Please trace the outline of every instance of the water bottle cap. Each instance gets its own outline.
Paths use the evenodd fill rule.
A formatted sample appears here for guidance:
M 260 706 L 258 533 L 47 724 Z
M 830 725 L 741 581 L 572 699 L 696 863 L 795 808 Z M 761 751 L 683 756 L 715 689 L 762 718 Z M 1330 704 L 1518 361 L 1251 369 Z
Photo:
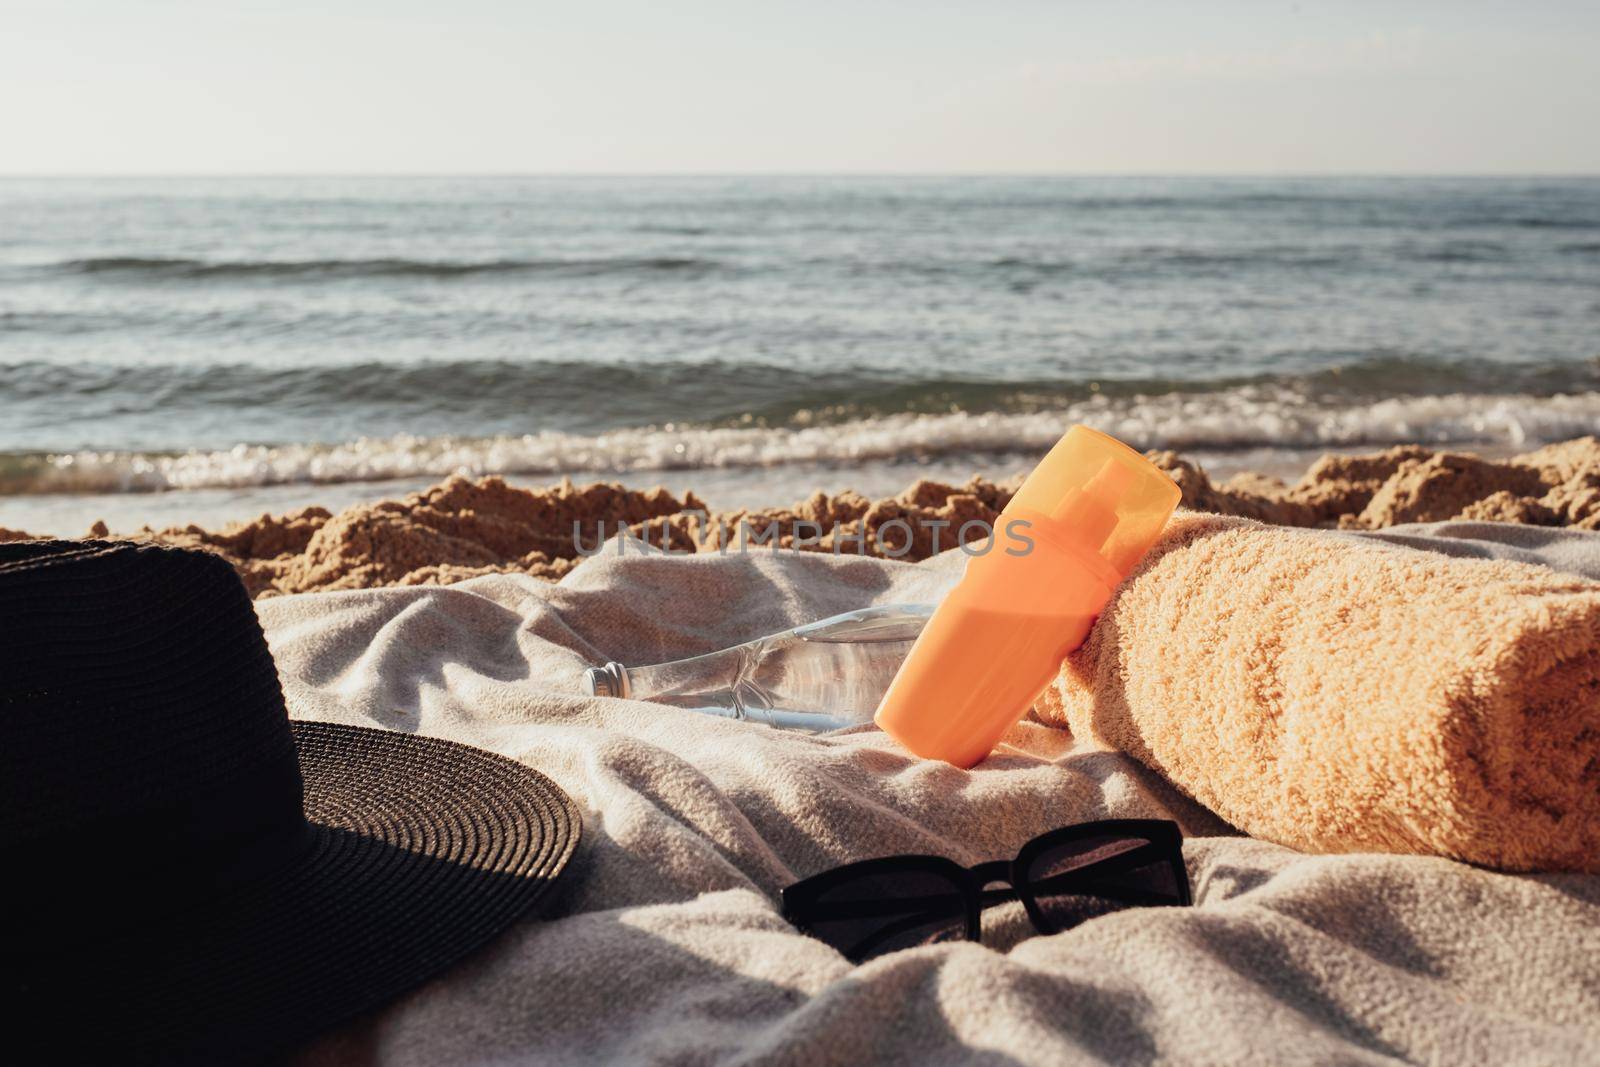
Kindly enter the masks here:
M 625 698 L 629 697 L 629 688 L 626 669 L 620 662 L 611 661 L 602 666 L 588 668 L 584 674 L 592 695 Z

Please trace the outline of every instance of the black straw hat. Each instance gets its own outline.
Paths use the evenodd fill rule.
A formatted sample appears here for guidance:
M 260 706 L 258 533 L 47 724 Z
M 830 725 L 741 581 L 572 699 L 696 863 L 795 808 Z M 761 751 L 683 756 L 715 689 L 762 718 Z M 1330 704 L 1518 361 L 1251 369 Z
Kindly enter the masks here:
M 8 902 L 0 911 L 6 1014 L 21 1024 L 4 1028 L 10 1062 L 178 1060 L 237 1062 L 266 1058 L 423 982 L 509 926 L 545 893 L 574 851 L 581 822 L 572 801 L 545 777 L 517 762 L 459 744 L 372 729 L 288 720 L 276 671 L 246 591 L 226 561 L 209 554 L 128 542 L 21 542 L 0 545 L 0 844 Z

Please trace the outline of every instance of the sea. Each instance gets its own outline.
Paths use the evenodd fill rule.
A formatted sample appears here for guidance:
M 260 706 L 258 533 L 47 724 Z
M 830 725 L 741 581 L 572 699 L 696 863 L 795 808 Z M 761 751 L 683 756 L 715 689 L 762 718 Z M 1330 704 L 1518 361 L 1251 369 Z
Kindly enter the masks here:
M 694 490 L 714 508 L 789 503 L 819 489 L 891 493 L 922 476 L 953 480 L 1023 471 L 1075 421 L 1099 427 L 1140 448 L 1181 449 L 1220 475 L 1247 468 L 1294 476 L 1314 455 L 1412 442 L 1499 454 L 1600 430 L 1600 178 L 711 177 L 0 179 L 0 526 L 75 536 L 99 518 L 115 529 L 232 521 L 317 503 L 332 507 L 417 490 L 456 471 L 542 485 L 563 477 Z

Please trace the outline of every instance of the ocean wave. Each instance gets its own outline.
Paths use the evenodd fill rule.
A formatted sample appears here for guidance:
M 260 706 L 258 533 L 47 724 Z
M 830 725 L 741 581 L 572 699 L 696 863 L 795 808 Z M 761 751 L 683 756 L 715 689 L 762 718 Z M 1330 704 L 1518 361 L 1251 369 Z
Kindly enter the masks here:
M 1511 254 L 1506 246 L 1498 242 L 1484 241 L 1448 241 L 1439 245 L 1407 248 L 1404 253 L 1407 257 L 1424 262 L 1493 262 L 1505 260 Z
M 1071 423 L 1084 422 L 1143 448 L 1191 450 L 1308 449 L 1421 442 L 1438 446 L 1508 445 L 1525 446 L 1600 432 L 1600 391 L 1550 396 L 1458 394 L 1403 397 L 1353 405 L 1311 402 L 1294 389 L 1249 386 L 1216 393 L 1176 393 L 1128 398 L 1096 396 L 1049 411 L 889 415 L 824 426 L 767 428 L 724 426 L 626 428 L 590 435 L 555 432 L 482 438 L 401 436 L 328 445 L 238 446 L 229 450 L 170 453 L 88 452 L 0 456 L 0 494 L 110 493 L 358 482 L 451 475 L 600 476 L 650 471 L 855 464 L 865 461 L 965 455 L 1043 453 Z
M 1483 362 L 1438 362 L 1393 357 L 1366 359 L 1316 372 L 1214 379 L 1046 377 L 980 380 L 958 375 L 841 367 L 819 368 L 719 362 L 615 362 L 470 360 L 273 366 L 241 363 L 189 364 L 0 363 L 0 405 L 18 412 L 48 410 L 56 419 L 91 420 L 146 410 L 182 411 L 186 416 L 228 420 L 237 411 L 278 412 L 285 421 L 340 420 L 356 412 L 399 429 L 426 425 L 430 432 L 475 425 L 483 435 L 531 427 L 593 431 L 682 420 L 713 426 L 796 427 L 848 423 L 887 415 L 1056 411 L 1081 400 L 1154 403 L 1169 393 L 1201 398 L 1252 390 L 1272 390 L 1299 403 L 1350 403 L 1396 396 L 1525 394 L 1538 397 L 1600 390 L 1600 360 L 1512 365 Z
M 1490 218 L 1476 221 L 1476 225 L 1496 225 L 1528 229 L 1587 230 L 1600 228 L 1600 219 L 1562 215 L 1560 216 L 1515 216 L 1507 218 Z
M 1396 259 L 1430 263 L 1501 262 L 1512 254 L 1504 244 L 1488 241 L 1446 241 L 1428 244 L 1414 242 L 1392 246 L 1354 243 L 1305 246 L 1297 245 L 1247 245 L 1238 247 L 1216 248 L 1153 245 L 1124 248 L 1071 258 L 1041 258 L 1006 256 L 980 263 L 928 263 L 915 266 L 918 273 L 943 275 L 992 271 L 998 279 L 1007 280 L 1019 274 L 1050 276 L 1076 275 L 1105 278 L 1155 271 L 1202 272 L 1227 271 L 1330 270 L 1356 267 L 1364 263 Z M 873 265 L 875 269 L 886 269 L 895 265 Z
M 430 418 L 447 418 L 454 424 L 512 430 L 532 426 L 587 430 L 689 417 L 700 423 L 746 419 L 761 423 L 846 419 L 869 414 L 1010 407 L 1032 393 L 1061 400 L 1088 393 L 1092 383 L 979 381 L 938 375 L 900 376 L 870 369 L 833 368 L 822 374 L 811 368 L 717 362 L 620 362 L 457 360 L 404 363 L 361 362 L 327 365 L 188 364 L 0 363 L 0 406 L 33 411 L 41 406 L 75 420 L 157 409 L 220 416 L 242 409 L 280 412 L 284 419 L 343 418 L 354 412 L 408 426 Z
M 641 273 L 710 270 L 720 266 L 716 261 L 689 257 L 625 257 L 554 259 L 514 259 L 465 261 L 394 258 L 219 261 L 191 258 L 126 256 L 67 260 L 53 266 L 60 273 L 96 276 L 127 280 L 216 280 L 239 279 L 344 279 L 410 277 L 441 280 L 473 276 L 542 273 L 568 276 L 613 273 Z

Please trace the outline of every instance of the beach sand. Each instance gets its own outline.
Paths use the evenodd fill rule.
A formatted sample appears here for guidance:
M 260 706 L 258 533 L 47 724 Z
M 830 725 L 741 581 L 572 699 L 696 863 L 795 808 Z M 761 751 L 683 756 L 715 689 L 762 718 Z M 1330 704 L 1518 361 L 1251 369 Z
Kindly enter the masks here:
M 650 545 L 686 553 L 725 550 L 744 542 L 918 560 L 957 543 L 983 539 L 1022 478 L 995 481 L 976 476 L 960 486 L 921 479 L 896 496 L 873 500 L 850 490 L 773 508 L 714 510 L 690 491 L 680 497 L 662 488 L 640 490 L 613 483 L 518 488 L 497 477 L 456 477 L 399 499 L 353 505 L 337 513 L 315 506 L 210 530 L 195 525 L 115 532 L 96 522 L 87 537 L 131 537 L 211 550 L 230 559 L 254 596 L 398 585 L 444 584 L 494 572 L 518 572 L 556 581 L 621 528 Z M 1170 451 L 1148 454 L 1181 485 L 1184 507 L 1293 526 L 1370 529 L 1401 523 L 1463 519 L 1600 529 L 1600 439 L 1584 437 L 1498 460 L 1410 445 L 1362 455 L 1324 455 L 1293 485 L 1267 475 L 1244 472 L 1218 484 L 1198 465 Z M 23 531 L 0 529 L 0 541 L 27 538 Z M 624 543 L 604 550 L 642 550 Z

